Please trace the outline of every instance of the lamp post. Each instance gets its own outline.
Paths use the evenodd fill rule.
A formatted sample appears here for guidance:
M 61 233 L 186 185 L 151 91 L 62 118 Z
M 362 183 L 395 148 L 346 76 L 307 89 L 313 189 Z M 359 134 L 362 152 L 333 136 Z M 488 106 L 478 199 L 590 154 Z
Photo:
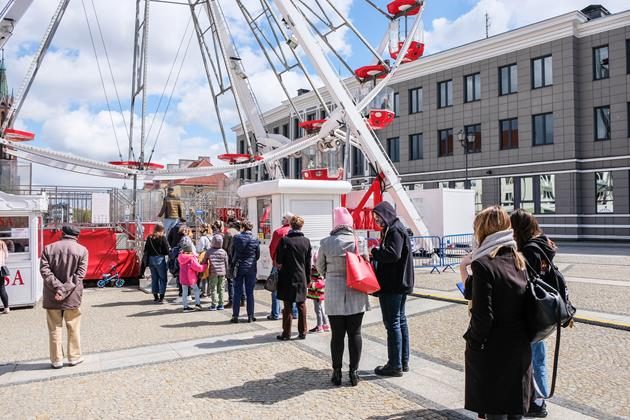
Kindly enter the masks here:
M 470 184 L 468 174 L 468 158 L 469 148 L 470 144 L 475 142 L 475 135 L 471 134 L 470 135 L 466 135 L 463 130 L 460 130 L 457 135 L 461 146 L 464 148 L 465 158 L 465 178 L 464 189 L 470 189 Z

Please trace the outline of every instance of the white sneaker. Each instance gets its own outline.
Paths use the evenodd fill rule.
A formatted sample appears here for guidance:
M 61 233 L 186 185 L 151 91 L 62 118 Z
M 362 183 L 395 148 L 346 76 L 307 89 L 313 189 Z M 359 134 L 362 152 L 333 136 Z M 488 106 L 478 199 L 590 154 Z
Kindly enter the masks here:
M 10 310 L 11 309 L 7 307 L 6 309 L 5 307 L 2 313 L 3 314 L 9 314 Z
M 55 363 L 51 363 L 51 367 L 54 369 L 61 369 L 63 366 L 63 362 L 57 362 Z
M 75 366 L 79 364 L 83 363 L 84 359 L 83 358 L 79 358 L 79 359 L 73 361 L 69 361 L 69 366 Z

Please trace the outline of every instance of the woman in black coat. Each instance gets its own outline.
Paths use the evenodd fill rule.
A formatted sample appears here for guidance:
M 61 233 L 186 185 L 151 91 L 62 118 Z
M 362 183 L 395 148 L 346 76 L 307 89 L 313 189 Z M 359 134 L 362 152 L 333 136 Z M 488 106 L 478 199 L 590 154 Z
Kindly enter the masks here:
M 459 271 L 467 289 L 472 290 L 472 304 L 470 325 L 464 336 L 466 341 L 465 362 L 465 409 L 479 413 L 485 413 L 487 419 L 520 419 L 528 411 L 531 388 L 531 350 L 526 325 L 526 291 L 527 279 L 523 257 L 517 251 L 517 245 L 513 238 L 509 215 L 500 207 L 491 207 L 478 214 L 474 224 L 475 238 L 478 245 L 471 255 L 464 257 Z M 467 265 L 472 268 L 472 276 L 468 276 Z
M 280 242 L 276 255 L 276 262 L 279 268 L 279 279 L 277 289 L 277 299 L 284 301 L 283 316 L 283 334 L 276 336 L 280 340 L 289 340 L 291 337 L 292 309 L 295 302 L 298 309 L 298 325 L 299 339 L 305 339 L 307 330 L 306 311 L 306 302 L 307 285 L 311 269 L 311 246 L 310 241 L 301 231 L 304 224 L 303 217 L 293 216 L 290 222 L 291 230 Z

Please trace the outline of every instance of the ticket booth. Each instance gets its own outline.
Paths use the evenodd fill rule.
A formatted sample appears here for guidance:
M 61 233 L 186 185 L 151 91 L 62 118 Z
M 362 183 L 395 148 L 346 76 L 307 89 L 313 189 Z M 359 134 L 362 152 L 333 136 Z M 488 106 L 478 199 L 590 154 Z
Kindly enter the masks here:
M 319 245 L 319 241 L 329 235 L 333 227 L 332 210 L 340 205 L 341 195 L 350 192 L 352 188 L 350 183 L 346 181 L 305 180 L 285 179 L 275 180 L 250 184 L 242 186 L 238 189 L 238 193 L 241 198 L 247 199 L 247 217 L 254 225 L 254 231 L 261 243 L 261 257 L 258 263 L 258 278 L 267 278 L 272 268 L 272 263 L 269 251 L 269 246 L 273 231 L 281 226 L 282 216 L 288 212 L 304 217 L 305 223 L 303 229 L 304 235 L 311 240 L 312 245 Z
M 44 195 L 12 195 L 0 191 L 0 240 L 4 241 L 9 251 L 8 260 L 6 264 L 10 271 L 10 277 L 4 279 L 11 307 L 24 306 L 35 306 L 43 294 L 43 284 L 39 271 L 39 259 L 42 241 L 40 227 L 43 213 L 48 210 L 48 198 Z

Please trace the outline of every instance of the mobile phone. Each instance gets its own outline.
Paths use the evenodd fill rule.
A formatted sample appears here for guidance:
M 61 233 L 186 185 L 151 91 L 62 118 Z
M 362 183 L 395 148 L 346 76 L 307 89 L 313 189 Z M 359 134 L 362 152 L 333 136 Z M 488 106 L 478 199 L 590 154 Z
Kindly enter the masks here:
M 458 289 L 459 289 L 463 296 L 464 294 L 465 296 L 465 287 L 463 283 L 461 282 L 457 282 L 456 284 Z

